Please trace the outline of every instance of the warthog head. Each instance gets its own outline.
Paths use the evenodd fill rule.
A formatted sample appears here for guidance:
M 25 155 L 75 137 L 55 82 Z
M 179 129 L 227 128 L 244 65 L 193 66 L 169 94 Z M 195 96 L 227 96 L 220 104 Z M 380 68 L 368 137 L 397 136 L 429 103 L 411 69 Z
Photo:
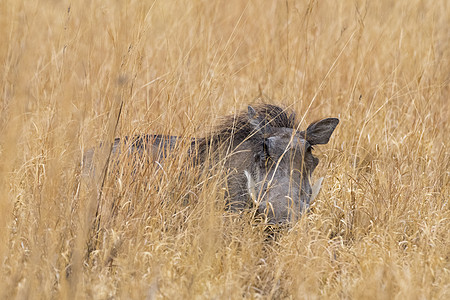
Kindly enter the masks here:
M 311 176 L 319 161 L 312 153 L 313 146 L 328 143 L 330 137 L 339 122 L 338 118 L 328 118 L 310 124 L 305 131 L 297 131 L 293 128 L 271 126 L 266 116 L 261 116 L 249 105 L 248 112 L 249 123 L 254 127 L 257 143 L 253 142 L 253 162 L 245 166 L 244 174 L 247 181 L 247 191 L 256 207 L 259 214 L 263 215 L 268 224 L 282 224 L 291 222 L 299 217 L 303 211 L 308 210 L 320 188 L 323 178 L 317 180 L 316 184 L 311 185 Z

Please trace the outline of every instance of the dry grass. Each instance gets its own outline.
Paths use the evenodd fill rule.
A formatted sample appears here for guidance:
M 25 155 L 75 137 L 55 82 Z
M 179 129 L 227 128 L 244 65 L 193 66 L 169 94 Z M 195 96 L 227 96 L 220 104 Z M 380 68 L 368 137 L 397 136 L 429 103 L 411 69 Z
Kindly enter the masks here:
M 0 88 L 0 254 L 1 260 L 0 294 L 1 298 L 174 298 L 253 298 L 450 299 L 450 154 L 449 150 L 450 8 L 448 1 L 263 1 L 7 1 L 0 2 Z M 304 126 L 311 120 L 336 115 L 342 120 L 329 144 L 316 150 L 321 160 L 316 176 L 325 176 L 324 186 L 311 213 L 270 243 L 248 216 L 237 217 L 224 213 L 220 169 L 211 177 L 184 172 L 183 147 L 161 168 L 146 165 L 132 178 L 125 162 L 121 162 L 124 172 L 109 174 L 103 182 L 101 171 L 88 181 L 79 176 L 83 151 L 102 142 L 109 143 L 113 137 L 141 133 L 168 133 L 188 137 L 202 135 L 221 116 L 244 108 L 262 93 L 276 103 L 292 108 L 302 117 Z M 97 208 L 101 211 L 98 234 L 91 233 Z M 98 156 L 97 167 L 105 166 L 107 148 Z M 103 184 L 102 196 L 96 191 Z

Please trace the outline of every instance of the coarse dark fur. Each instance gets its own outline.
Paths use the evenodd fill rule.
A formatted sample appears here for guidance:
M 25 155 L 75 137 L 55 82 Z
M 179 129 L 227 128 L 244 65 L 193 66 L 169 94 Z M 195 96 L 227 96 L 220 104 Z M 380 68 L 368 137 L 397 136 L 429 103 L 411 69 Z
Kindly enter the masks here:
M 268 104 L 261 104 L 253 107 L 256 113 L 257 119 L 255 120 L 260 126 L 257 128 L 249 122 L 248 112 L 242 112 L 236 115 L 231 115 L 224 117 L 210 134 L 203 138 L 194 139 L 192 143 L 192 150 L 197 152 L 196 161 L 201 164 L 207 157 L 220 148 L 226 148 L 223 150 L 234 150 L 245 141 L 250 141 L 255 147 L 262 147 L 263 139 L 263 135 L 267 134 L 269 128 L 289 128 L 294 129 L 298 128 L 298 124 L 295 113 L 274 105 Z

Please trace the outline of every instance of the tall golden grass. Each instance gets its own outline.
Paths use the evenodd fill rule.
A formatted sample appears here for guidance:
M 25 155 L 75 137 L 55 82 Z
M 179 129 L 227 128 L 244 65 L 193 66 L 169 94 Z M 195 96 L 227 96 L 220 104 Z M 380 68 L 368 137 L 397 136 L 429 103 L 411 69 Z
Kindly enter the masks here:
M 0 50 L 1 72 L 0 133 L 0 253 L 1 261 L 0 296 L 4 299 L 18 298 L 173 299 L 208 298 L 253 298 L 450 299 L 450 157 L 449 153 L 450 7 L 448 1 L 133 1 L 5 1 L 0 2 Z M 323 187 L 311 212 L 271 242 L 248 215 L 237 216 L 223 211 L 224 195 L 220 165 L 214 173 L 199 175 L 186 172 L 184 144 L 162 166 L 144 165 L 132 177 L 126 159 L 115 166 L 124 171 L 104 172 L 109 148 L 99 148 L 96 163 L 98 172 L 88 179 L 79 174 L 84 151 L 109 142 L 115 137 L 145 133 L 161 133 L 190 137 L 204 135 L 221 116 L 243 110 L 257 98 L 295 110 L 304 124 L 323 117 L 339 117 L 341 121 L 329 144 L 315 150 L 321 161 L 315 176 L 326 176 Z

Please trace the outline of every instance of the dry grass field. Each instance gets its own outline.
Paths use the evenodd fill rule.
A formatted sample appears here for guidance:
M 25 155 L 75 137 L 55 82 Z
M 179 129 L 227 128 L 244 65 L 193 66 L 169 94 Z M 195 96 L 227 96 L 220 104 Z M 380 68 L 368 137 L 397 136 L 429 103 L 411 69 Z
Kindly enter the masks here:
M 0 275 L 0 299 L 237 299 L 241 298 L 286 299 L 450 299 L 450 112 L 450 4 L 447 0 L 425 1 L 252 1 L 137 1 L 19 1 L 0 1 Z M 85 150 L 112 142 L 113 138 L 145 133 L 165 133 L 189 138 L 204 135 L 225 116 L 262 102 L 276 104 L 294 110 L 305 128 L 312 120 L 338 116 L 341 121 L 328 144 L 314 149 L 321 161 L 313 176 L 326 178 L 311 212 L 270 240 L 249 213 L 235 214 L 224 211 L 223 171 L 220 165 L 208 174 L 186 165 L 186 145 L 181 144 L 163 165 L 144 165 L 133 173 L 125 158 L 115 165 L 120 171 L 107 170 L 109 147 L 98 148 L 95 163 L 97 172 L 90 177 L 82 176 L 81 166 Z

